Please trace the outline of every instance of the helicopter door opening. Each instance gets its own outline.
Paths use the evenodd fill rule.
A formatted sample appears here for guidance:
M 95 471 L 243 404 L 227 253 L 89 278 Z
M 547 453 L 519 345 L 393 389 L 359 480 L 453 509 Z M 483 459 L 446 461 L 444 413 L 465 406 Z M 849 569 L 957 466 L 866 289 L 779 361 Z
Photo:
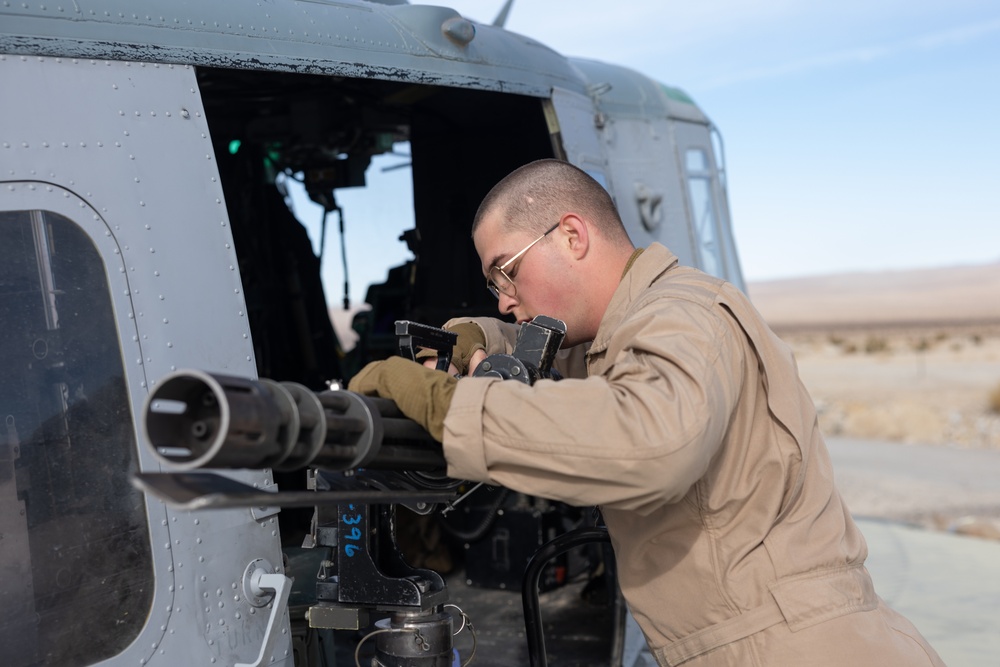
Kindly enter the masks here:
M 482 198 L 506 173 L 531 160 L 554 156 L 541 99 L 490 91 L 368 79 L 200 68 L 197 73 L 233 230 L 259 374 L 322 389 L 329 380 L 347 379 L 366 362 L 395 353 L 394 320 L 410 319 L 437 325 L 458 314 L 496 314 L 496 303 L 482 285 L 481 270 L 470 238 L 471 222 Z M 331 325 L 331 312 L 340 323 L 339 332 Z

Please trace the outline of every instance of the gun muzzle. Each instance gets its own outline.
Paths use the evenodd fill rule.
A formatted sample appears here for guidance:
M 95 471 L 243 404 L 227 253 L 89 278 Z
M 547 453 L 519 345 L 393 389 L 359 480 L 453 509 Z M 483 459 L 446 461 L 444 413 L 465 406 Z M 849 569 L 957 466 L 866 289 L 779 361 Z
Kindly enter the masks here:
M 420 471 L 441 470 L 446 466 L 440 445 L 416 423 L 404 417 L 391 400 L 367 397 L 341 389 L 315 393 L 302 385 L 213 374 L 195 370 L 180 370 L 165 376 L 147 399 L 142 418 L 144 434 L 159 459 L 181 469 L 216 468 L 272 468 L 286 472 L 312 466 L 333 470 L 346 470 L 360 467 Z

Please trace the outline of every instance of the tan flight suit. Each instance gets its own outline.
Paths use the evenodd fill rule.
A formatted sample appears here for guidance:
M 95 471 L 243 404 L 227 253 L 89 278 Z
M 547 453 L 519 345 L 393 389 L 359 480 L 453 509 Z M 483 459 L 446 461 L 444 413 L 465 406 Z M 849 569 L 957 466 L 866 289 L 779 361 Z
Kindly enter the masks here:
M 864 564 L 868 547 L 836 490 L 830 459 L 818 429 L 814 406 L 798 375 L 790 350 L 770 331 L 742 293 L 728 283 L 684 266 L 664 247 L 655 243 L 640 255 L 618 286 L 586 357 L 586 370 L 562 381 L 539 381 L 533 386 L 484 378 L 461 378 L 445 421 L 444 449 L 451 477 L 493 482 L 521 492 L 580 505 L 600 505 L 614 546 L 622 592 L 660 665 L 888 667 L 944 664 L 915 628 L 878 598 Z M 487 334 L 487 352 L 511 352 L 516 327 L 488 319 L 476 320 Z

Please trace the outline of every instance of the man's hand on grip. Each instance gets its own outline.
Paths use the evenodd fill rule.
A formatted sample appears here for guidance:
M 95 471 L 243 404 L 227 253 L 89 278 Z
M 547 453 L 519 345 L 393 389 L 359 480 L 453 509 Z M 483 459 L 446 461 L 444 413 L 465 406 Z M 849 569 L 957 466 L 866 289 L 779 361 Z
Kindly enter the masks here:
M 466 322 L 453 325 L 446 328 L 459 336 L 453 350 L 452 364 L 454 368 L 454 373 L 465 375 L 471 374 L 480 361 L 486 357 L 485 350 L 485 336 L 482 329 L 478 325 L 471 322 Z M 432 368 L 437 354 L 432 350 L 424 350 L 416 355 L 417 359 Z

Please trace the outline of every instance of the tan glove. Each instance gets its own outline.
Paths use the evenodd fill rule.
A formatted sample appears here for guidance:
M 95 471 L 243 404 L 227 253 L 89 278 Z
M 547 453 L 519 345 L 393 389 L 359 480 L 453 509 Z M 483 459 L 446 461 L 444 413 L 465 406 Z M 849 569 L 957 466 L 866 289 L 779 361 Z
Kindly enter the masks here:
M 349 381 L 348 390 L 365 395 L 392 399 L 404 415 L 421 425 L 438 442 L 443 441 L 443 423 L 451 402 L 458 380 L 447 373 L 428 368 L 401 357 L 394 357 L 381 361 L 369 363 Z
M 453 325 L 445 328 L 459 335 L 453 350 L 452 363 L 460 374 L 468 374 L 470 362 L 474 353 L 478 350 L 485 351 L 485 335 L 479 326 L 471 322 L 466 322 Z M 426 349 L 416 353 L 416 360 L 423 361 L 436 357 L 437 351 Z

